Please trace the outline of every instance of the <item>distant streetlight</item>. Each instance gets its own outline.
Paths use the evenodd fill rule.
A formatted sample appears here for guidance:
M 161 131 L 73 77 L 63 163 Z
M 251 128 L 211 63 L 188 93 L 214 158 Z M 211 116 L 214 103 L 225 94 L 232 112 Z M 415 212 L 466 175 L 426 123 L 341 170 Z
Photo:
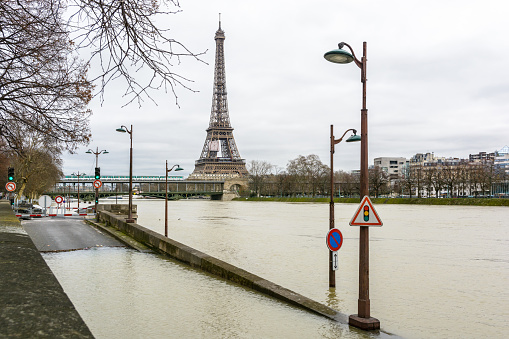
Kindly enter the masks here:
M 347 139 L 346 142 L 353 142 L 362 140 L 357 134 L 357 130 L 353 129 L 349 129 L 345 131 L 341 138 L 334 140 L 333 125 L 331 125 L 331 132 L 330 136 L 331 140 L 330 145 L 330 193 L 329 224 L 329 230 L 335 228 L 334 205 L 334 176 L 333 155 L 335 151 L 335 144 L 340 143 L 348 132 L 352 131 L 354 134 Z M 335 287 L 335 272 L 332 267 L 333 257 L 333 253 L 331 250 L 329 253 L 329 287 Z
M 165 182 L 165 237 L 169 236 L 168 235 L 168 173 L 172 171 L 175 167 L 175 171 L 180 171 L 184 169 L 179 166 L 180 165 L 173 165 L 169 170 L 168 167 L 168 162 L 166 159 Z
M 80 176 L 84 176 L 87 174 L 83 173 L 79 173 L 79 171 L 76 173 L 72 173 L 73 176 L 77 176 L 78 180 L 78 194 L 77 192 L 78 196 L 78 213 L 79 211 L 79 201 L 80 197 L 79 188 L 79 180 Z
M 126 220 L 127 223 L 132 223 L 136 221 L 132 218 L 132 177 L 133 157 L 132 136 L 133 132 L 133 128 L 132 124 L 130 130 L 126 127 L 123 124 L 121 127 L 116 129 L 117 132 L 125 133 L 127 132 L 130 136 L 130 156 L 129 185 L 129 198 L 128 213 L 128 217 Z
M 353 61 L 361 70 L 362 94 L 361 125 L 361 148 L 360 171 L 360 197 L 362 200 L 364 196 L 369 196 L 368 163 L 368 148 L 366 94 L 367 70 L 367 43 L 363 42 L 363 55 L 360 61 L 357 59 L 351 46 L 344 42 L 338 43 L 338 49 L 330 51 L 324 54 L 324 58 L 329 61 L 334 63 L 345 64 Z M 359 259 L 359 285 L 358 314 L 349 316 L 349 324 L 366 330 L 377 329 L 381 328 L 379 320 L 370 316 L 369 283 L 369 226 L 360 226 Z M 350 53 L 342 49 L 345 45 L 352 52 Z
M 105 150 L 98 151 L 98 147 L 96 147 L 96 152 L 90 149 L 85 153 L 90 154 L 94 154 L 96 157 L 96 166 L 95 164 L 96 170 L 96 174 L 98 170 L 98 155 L 101 154 L 108 154 L 109 152 Z M 98 188 L 95 188 L 95 211 L 97 214 L 98 196 Z M 99 179 L 101 178 L 97 178 L 95 179 Z

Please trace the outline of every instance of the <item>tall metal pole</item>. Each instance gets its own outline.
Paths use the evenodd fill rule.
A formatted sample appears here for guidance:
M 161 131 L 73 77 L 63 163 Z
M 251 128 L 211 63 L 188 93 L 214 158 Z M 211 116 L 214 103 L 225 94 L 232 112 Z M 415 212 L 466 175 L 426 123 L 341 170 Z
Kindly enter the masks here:
M 334 206 L 334 170 L 333 163 L 334 145 L 333 124 L 330 127 L 330 139 L 331 137 L 330 144 L 330 192 L 329 215 L 329 228 L 330 230 L 335 227 Z M 333 252 L 329 250 L 329 287 L 336 287 L 335 276 L 335 272 L 332 267 L 333 261 Z
M 132 223 L 135 221 L 132 217 L 132 177 L 133 157 L 132 137 L 133 131 L 133 126 L 131 123 L 131 128 L 129 132 L 130 138 L 130 165 L 129 178 L 130 176 L 129 183 L 129 202 L 128 209 L 129 207 L 128 215 L 128 219 L 125 221 L 128 223 Z
M 358 314 L 350 315 L 349 320 L 349 324 L 366 330 L 380 329 L 380 323 L 378 319 L 371 317 L 370 310 L 369 287 L 369 226 L 360 226 L 359 255 L 359 286 L 358 309 Z M 367 60 L 367 43 L 363 41 L 363 54 L 361 62 L 355 61 L 361 70 L 362 94 L 361 125 L 361 149 L 360 184 L 360 197 L 362 200 L 364 196 L 369 196 L 368 148 L 368 126 L 367 117 L 368 111 L 366 107 Z
M 361 71 L 361 80 L 363 85 L 362 94 L 361 125 L 361 155 L 360 184 L 361 186 L 360 195 L 361 200 L 364 196 L 369 196 L 368 160 L 368 132 L 366 98 L 366 84 L 367 80 L 366 76 L 367 66 L 367 43 L 363 42 L 363 56 L 361 62 L 362 66 Z M 370 318 L 369 280 L 369 226 L 360 226 L 360 233 L 359 256 L 359 288 L 358 311 L 359 316 L 363 318 Z
M 94 210 L 96 214 L 97 218 L 98 216 L 97 208 L 98 206 L 98 188 L 95 188 L 95 205 Z M 99 154 L 98 147 L 96 147 L 96 152 L 94 153 L 96 157 L 96 169 L 98 166 L 98 156 Z
M 86 174 L 82 173 L 80 174 L 78 170 L 77 174 L 75 173 L 71 174 L 74 175 L 76 175 L 78 179 L 78 212 L 79 210 L 79 201 L 80 197 L 79 186 L 79 180 L 80 176 L 84 176 Z
M 78 176 L 77 174 L 78 180 L 78 214 L 79 212 L 79 207 L 80 199 L 79 201 L 80 197 L 79 185 L 79 181 L 80 175 L 78 170 Z
M 168 235 L 168 164 L 166 159 L 165 176 L 165 237 L 169 236 Z

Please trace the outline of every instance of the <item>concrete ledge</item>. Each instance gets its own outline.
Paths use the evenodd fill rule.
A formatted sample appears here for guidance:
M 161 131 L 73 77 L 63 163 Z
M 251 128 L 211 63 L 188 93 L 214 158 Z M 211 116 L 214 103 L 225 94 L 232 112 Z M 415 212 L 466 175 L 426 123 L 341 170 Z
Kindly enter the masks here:
M 199 251 L 162 235 L 137 224 L 125 222 L 125 216 L 112 213 L 102 209 L 98 214 L 99 221 L 105 222 L 107 226 L 111 226 L 132 237 L 137 241 L 142 243 L 158 251 L 189 265 L 241 285 L 314 313 L 337 321 L 348 325 L 348 316 L 337 311 L 329 307 L 260 277 L 256 275 Z
M 93 338 L 92 334 L 46 263 L 30 238 L 23 229 L 19 220 L 15 217 L 8 201 L 0 199 L 0 333 L 0 337 L 17 338 Z

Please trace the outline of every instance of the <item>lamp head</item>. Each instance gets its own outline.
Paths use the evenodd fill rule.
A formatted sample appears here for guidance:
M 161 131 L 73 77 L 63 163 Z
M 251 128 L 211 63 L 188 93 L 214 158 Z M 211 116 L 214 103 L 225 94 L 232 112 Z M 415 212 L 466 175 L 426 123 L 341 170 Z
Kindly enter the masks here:
M 89 149 L 89 150 L 85 152 L 88 154 L 92 154 L 92 151 Z
M 361 141 L 361 137 L 360 135 L 356 135 L 356 131 L 354 131 L 354 135 L 350 136 L 346 141 L 347 142 L 354 142 Z
M 104 149 L 103 154 L 108 154 L 109 152 L 105 150 Z
M 122 127 L 116 129 L 117 132 L 126 133 L 127 131 Z
M 180 171 L 185 169 L 181 168 L 178 164 L 177 167 L 175 170 L 176 171 Z
M 324 54 L 324 58 L 328 61 L 335 63 L 345 64 L 348 63 L 352 62 L 354 59 L 353 55 L 342 49 L 343 48 L 345 44 L 342 42 L 338 44 L 338 49 L 335 49 L 328 52 Z

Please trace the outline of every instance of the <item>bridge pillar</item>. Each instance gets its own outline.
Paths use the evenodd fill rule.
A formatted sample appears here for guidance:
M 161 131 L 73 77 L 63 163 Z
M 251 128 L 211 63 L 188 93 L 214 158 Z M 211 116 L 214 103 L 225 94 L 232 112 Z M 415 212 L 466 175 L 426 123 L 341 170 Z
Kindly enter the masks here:
M 231 178 L 225 180 L 223 190 L 223 194 L 221 200 L 226 201 L 230 201 L 235 198 L 240 197 L 240 191 L 246 191 L 249 189 L 248 182 L 248 178 Z

